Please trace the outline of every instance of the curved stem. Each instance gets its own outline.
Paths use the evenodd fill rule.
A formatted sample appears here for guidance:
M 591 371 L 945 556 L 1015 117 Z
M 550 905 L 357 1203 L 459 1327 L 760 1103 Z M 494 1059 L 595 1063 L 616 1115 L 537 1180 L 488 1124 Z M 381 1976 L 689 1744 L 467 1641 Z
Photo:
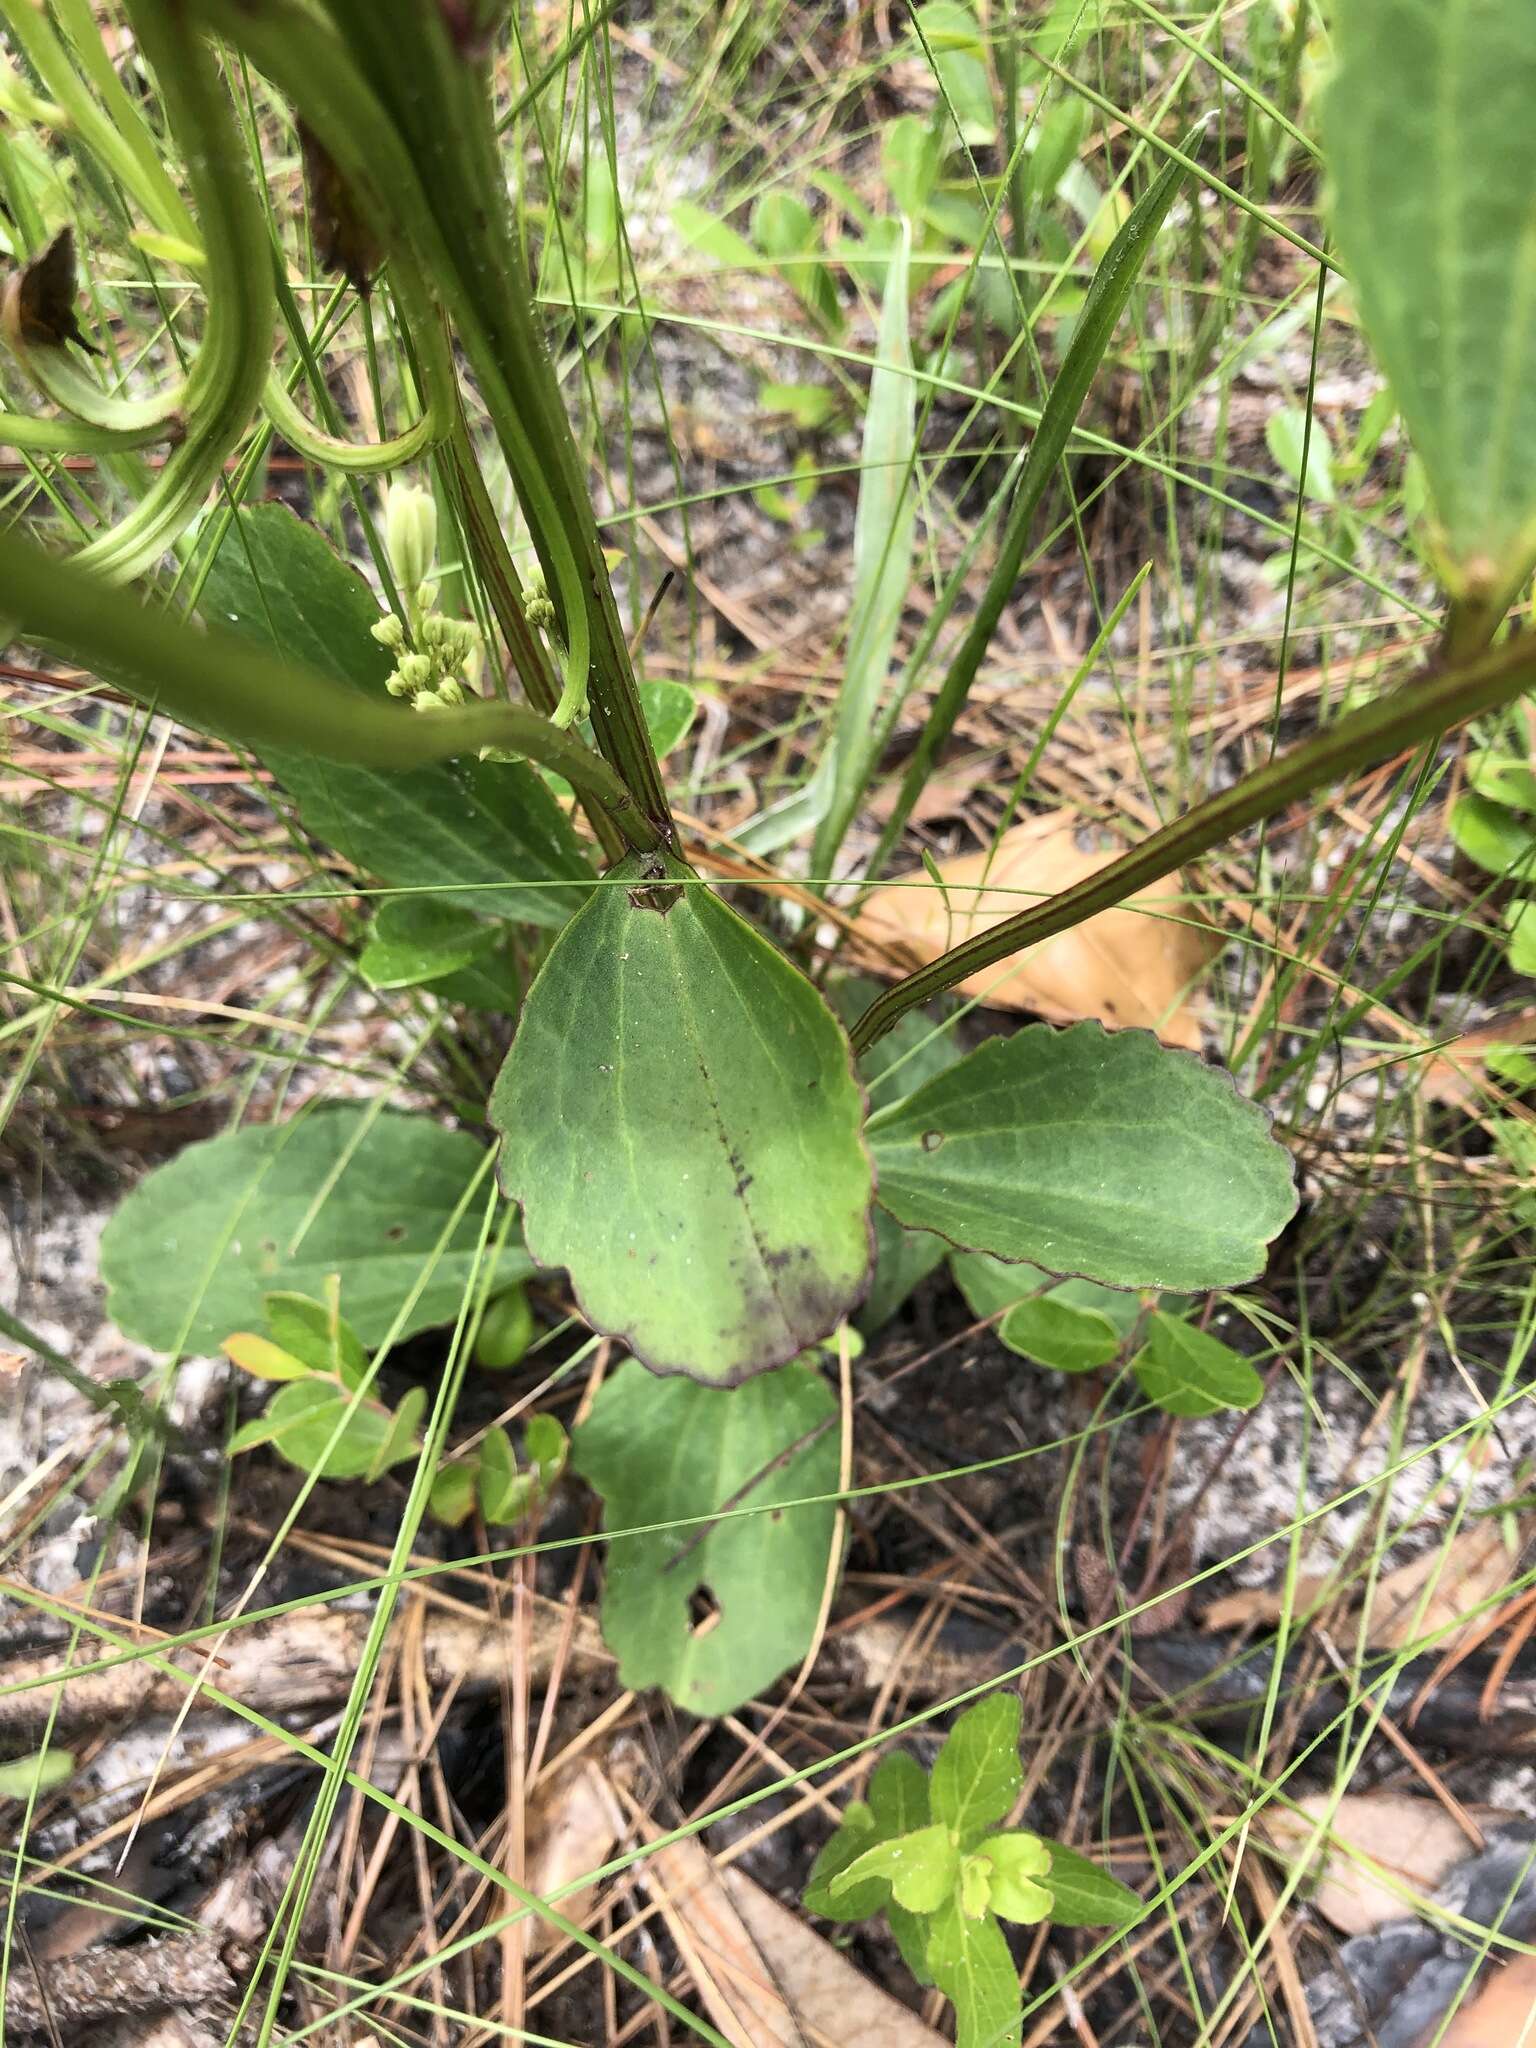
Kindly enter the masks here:
M 860 1016 L 850 1035 L 856 1053 L 866 1051 L 909 1009 L 1021 951 L 1118 904 L 1241 831 L 1315 791 L 1514 699 L 1536 680 L 1536 636 L 1526 636 L 1475 662 L 1417 678 L 1377 701 L 1342 717 L 1231 789 L 1203 803 L 1081 883 L 975 937 L 887 990 Z
M 0 446 L 9 446 L 35 454 L 76 455 L 106 455 L 129 452 L 164 440 L 170 428 L 165 421 L 131 429 L 96 426 L 73 420 L 41 418 L 0 408 Z
M 528 710 L 496 702 L 421 714 L 383 697 L 371 697 L 321 671 L 281 662 L 222 631 L 203 631 L 109 587 L 71 562 L 59 562 L 12 532 L 0 532 L 0 609 L 26 638 L 60 646 L 73 659 L 145 702 L 200 730 L 259 746 L 280 746 L 378 768 L 405 770 L 495 745 L 549 767 L 599 802 L 636 850 L 651 850 L 660 840 L 612 768 L 574 736 Z
M 158 560 L 194 517 L 257 406 L 270 362 L 274 302 L 264 216 L 256 198 L 227 92 L 206 43 L 178 0 L 127 0 L 140 49 L 152 65 L 166 118 L 186 162 L 207 268 L 208 297 L 205 336 L 186 383 L 187 436 L 172 453 L 149 491 L 125 521 L 81 552 L 81 562 L 114 579 L 127 580 Z
M 415 342 L 423 405 L 420 417 L 400 434 L 373 444 L 358 444 L 321 431 L 308 420 L 276 371 L 268 375 L 261 406 L 271 422 L 300 456 L 342 473 L 356 475 L 387 471 L 414 460 L 444 440 L 452 429 L 456 400 L 456 382 L 451 352 L 440 320 L 409 258 L 401 255 L 391 263 L 390 280 L 407 326 Z

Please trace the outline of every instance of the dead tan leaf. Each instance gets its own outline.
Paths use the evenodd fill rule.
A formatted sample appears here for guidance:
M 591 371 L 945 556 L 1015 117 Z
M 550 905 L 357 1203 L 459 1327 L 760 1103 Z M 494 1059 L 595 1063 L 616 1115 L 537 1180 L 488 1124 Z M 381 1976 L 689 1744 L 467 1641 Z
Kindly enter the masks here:
M 814 2041 L 837 2043 L 880 2043 L 882 2048 L 940 2048 L 941 2037 L 863 1974 L 833 1945 L 743 1872 L 732 1867 L 723 1873 L 725 1886 L 741 1918 Z
M 1485 1062 L 1491 1053 L 1527 1049 L 1536 1038 L 1536 1008 L 1526 1008 L 1459 1036 L 1423 1062 L 1420 1069 L 1420 1085 L 1426 1099 L 1470 1110 L 1475 1109 L 1483 1098 L 1486 1082 Z
M 1502 1595 L 1517 1573 L 1524 1533 L 1508 1536 L 1503 1518 L 1491 1517 L 1461 1529 L 1448 1544 L 1436 1546 L 1419 1557 L 1385 1574 L 1374 1587 L 1366 1631 L 1367 1646 L 1374 1649 L 1396 1649 L 1437 1634 Z M 1454 1629 L 1435 1644 L 1443 1653 L 1454 1649 L 1471 1630 L 1482 1626 L 1482 1620 Z
M 1475 1997 L 1457 2014 L 1446 2031 L 1438 2037 L 1439 2048 L 1536 2048 L 1536 1958 L 1521 1955 L 1483 1979 Z
M 1288 1610 L 1292 1615 L 1302 1615 L 1315 1608 L 1332 1581 L 1332 1573 L 1298 1574 L 1287 1603 L 1285 1583 L 1267 1587 L 1245 1588 L 1217 1598 L 1201 1614 L 1201 1627 L 1213 1632 L 1252 1626 L 1268 1626 L 1278 1623 Z
M 550 1898 L 573 1880 L 603 1864 L 624 1832 L 624 1815 L 610 1783 L 596 1761 L 588 1759 L 555 1774 L 535 1792 L 526 1816 L 525 1882 L 528 1890 L 540 1898 Z M 550 1923 L 540 1921 L 529 1937 L 529 1953 L 535 1956 L 566 1939 Z M 560 1912 L 581 1924 L 595 1888 L 588 1887 L 560 1898 Z
M 1308 1866 L 1318 1879 L 1309 1899 L 1315 1910 L 1348 1937 L 1413 1915 L 1416 1899 L 1435 1889 L 1454 1866 L 1472 1853 L 1474 1845 L 1449 1812 L 1434 1800 L 1383 1789 L 1339 1798 L 1328 1832 L 1318 1839 Z M 1317 1793 L 1297 1801 L 1297 1811 L 1273 1810 L 1265 1816 L 1265 1830 L 1283 1855 L 1295 1863 L 1331 1804 L 1330 1795 Z
M 657 1904 L 712 2022 L 736 2048 L 842 2048 L 842 2043 L 878 2041 L 882 2048 L 942 2048 L 941 2038 L 867 1978 L 794 1913 L 778 1904 L 743 1872 L 719 1869 L 703 1844 L 690 1837 L 658 1847 L 636 1867 Z M 628 1800 L 629 1814 L 647 1840 L 656 1841 L 661 1832 Z
M 1112 1028 L 1135 1026 L 1153 1029 L 1168 1043 L 1196 1050 L 1201 1040 L 1198 1021 L 1187 994 L 1223 941 L 1195 917 L 1176 877 L 1134 895 L 1126 903 L 959 983 L 957 993 L 982 999 L 991 1007 L 1029 1011 L 1057 1024 L 1096 1017 Z M 944 890 L 920 869 L 872 892 L 856 920 L 851 945 L 855 957 L 871 971 L 909 970 L 1098 871 L 1116 855 L 1079 846 L 1075 819 L 1059 813 L 1024 820 L 1005 833 L 993 855 L 973 853 L 939 864 Z

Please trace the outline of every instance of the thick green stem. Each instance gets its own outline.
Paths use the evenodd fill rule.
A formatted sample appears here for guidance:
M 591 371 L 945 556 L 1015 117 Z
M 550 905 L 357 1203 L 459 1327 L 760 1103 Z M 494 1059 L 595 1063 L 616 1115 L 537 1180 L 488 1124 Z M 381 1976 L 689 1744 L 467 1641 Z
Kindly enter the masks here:
M 227 633 L 199 630 L 108 586 L 70 562 L 57 561 L 12 532 L 0 532 L 0 610 L 26 639 L 58 645 L 73 659 L 145 702 L 200 730 L 259 746 L 280 746 L 378 768 L 404 770 L 492 746 L 509 749 L 547 766 L 602 805 L 637 851 L 655 848 L 660 836 L 640 813 L 612 768 L 571 734 L 521 707 L 487 703 L 423 714 L 365 694 L 318 670 L 280 662 Z
M 910 1009 L 972 976 L 1117 904 L 1289 804 L 1517 697 L 1536 680 L 1536 647 L 1528 635 L 1474 663 L 1431 673 L 1340 719 L 1228 791 L 1200 805 L 1082 883 L 968 941 L 886 991 L 865 1012 L 850 1033 L 855 1052 L 867 1050 Z
M 449 265 L 441 280 L 449 311 L 510 466 L 571 654 L 567 682 L 590 655 L 589 704 L 596 741 L 663 835 L 671 837 L 673 828 L 610 582 L 580 455 L 534 313 L 532 288 L 511 226 L 486 77 L 454 44 L 441 10 L 406 0 L 328 0 L 330 14 L 411 152 Z

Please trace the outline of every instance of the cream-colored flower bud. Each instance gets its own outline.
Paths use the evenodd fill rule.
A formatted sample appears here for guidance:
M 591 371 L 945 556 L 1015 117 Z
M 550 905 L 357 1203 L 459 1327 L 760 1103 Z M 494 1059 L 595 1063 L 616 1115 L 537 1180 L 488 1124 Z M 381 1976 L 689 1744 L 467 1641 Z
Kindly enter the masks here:
M 435 500 L 429 492 L 413 486 L 401 485 L 389 489 L 385 511 L 385 541 L 392 569 L 398 585 L 406 592 L 414 592 L 429 576 L 436 551 L 437 511 Z
M 389 613 L 377 620 L 369 629 L 372 637 L 385 648 L 398 653 L 405 647 L 405 635 L 401 621 L 395 614 Z

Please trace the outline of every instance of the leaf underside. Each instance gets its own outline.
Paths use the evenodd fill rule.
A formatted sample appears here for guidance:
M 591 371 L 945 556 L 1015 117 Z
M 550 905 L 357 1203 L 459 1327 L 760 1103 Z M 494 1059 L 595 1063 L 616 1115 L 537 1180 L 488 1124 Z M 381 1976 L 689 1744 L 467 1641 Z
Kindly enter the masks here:
M 619 1337 L 650 1368 L 728 1385 L 784 1362 L 834 1329 L 860 1301 L 870 1275 L 872 1170 L 860 1134 L 863 1104 L 844 1035 L 814 989 L 755 931 L 676 863 L 643 856 L 621 863 L 557 939 L 527 998 L 514 1043 L 492 1095 L 489 1117 L 502 1136 L 501 1184 L 522 1205 L 529 1250 L 543 1265 L 567 1267 L 584 1314 L 596 1329 Z

